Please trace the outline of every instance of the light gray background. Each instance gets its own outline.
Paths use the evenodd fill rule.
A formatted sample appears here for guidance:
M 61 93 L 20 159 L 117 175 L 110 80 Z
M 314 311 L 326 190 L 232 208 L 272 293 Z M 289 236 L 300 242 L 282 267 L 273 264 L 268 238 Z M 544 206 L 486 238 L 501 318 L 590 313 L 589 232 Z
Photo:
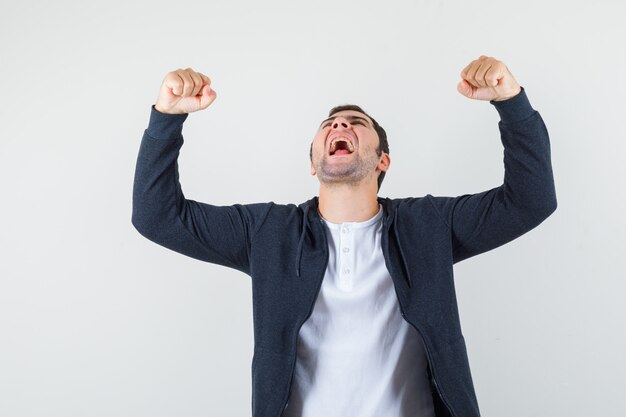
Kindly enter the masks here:
M 617 415 L 626 381 L 625 291 L 626 287 L 625 98 L 625 2 L 523 1 L 349 1 L 46 2 L 2 2 L 0 11 L 0 174 L 2 189 L 0 244 L 0 416 L 250 416 L 252 337 L 251 287 L 248 275 L 173 253 L 145 239 L 130 225 L 132 185 L 138 147 L 166 72 L 189 66 L 210 76 L 219 98 L 205 111 L 191 114 L 184 126 L 185 143 L 179 159 L 181 182 L 187 198 L 218 204 L 262 202 L 299 203 L 317 194 L 319 182 L 309 174 L 308 148 L 318 124 L 334 104 L 358 103 L 388 130 L 392 163 L 379 195 L 394 197 L 473 194 L 502 184 L 503 156 L 496 111 L 489 103 L 469 100 L 455 91 L 461 69 L 482 53 L 504 61 L 543 117 L 550 133 L 558 210 L 539 227 L 507 245 L 454 266 L 461 318 L 479 403 L 483 416 L 562 416 Z

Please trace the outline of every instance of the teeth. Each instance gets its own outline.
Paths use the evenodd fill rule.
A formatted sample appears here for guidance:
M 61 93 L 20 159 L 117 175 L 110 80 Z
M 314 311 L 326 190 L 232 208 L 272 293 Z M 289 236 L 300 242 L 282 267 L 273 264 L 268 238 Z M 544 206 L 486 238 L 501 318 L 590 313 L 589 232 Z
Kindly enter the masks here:
M 344 137 L 334 137 L 331 143 L 330 150 L 329 150 L 331 154 L 335 152 L 336 148 L 337 142 L 342 141 L 346 142 L 350 151 L 350 152 L 354 152 L 354 147 L 351 141 L 348 139 Z

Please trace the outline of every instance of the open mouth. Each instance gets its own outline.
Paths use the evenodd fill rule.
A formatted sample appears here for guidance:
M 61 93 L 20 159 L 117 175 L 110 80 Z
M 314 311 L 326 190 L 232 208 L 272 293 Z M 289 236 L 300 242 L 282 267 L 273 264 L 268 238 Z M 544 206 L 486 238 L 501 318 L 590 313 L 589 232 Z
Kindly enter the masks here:
M 354 147 L 349 139 L 340 136 L 332 139 L 329 149 L 329 155 L 333 156 L 348 155 L 354 153 Z

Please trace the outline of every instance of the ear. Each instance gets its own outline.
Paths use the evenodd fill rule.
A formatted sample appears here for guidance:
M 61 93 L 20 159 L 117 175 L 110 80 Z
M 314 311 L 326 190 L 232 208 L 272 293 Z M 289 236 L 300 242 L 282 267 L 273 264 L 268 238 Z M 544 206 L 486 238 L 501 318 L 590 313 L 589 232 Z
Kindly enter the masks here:
M 377 169 L 383 172 L 386 172 L 389 168 L 391 162 L 389 154 L 383 152 L 377 166 Z
M 312 161 L 310 158 L 310 165 L 311 163 L 310 171 L 312 176 L 315 176 L 316 174 L 316 172 Z M 314 140 L 315 139 L 313 139 L 310 144 L 310 148 L 309 152 L 312 153 L 313 146 Z

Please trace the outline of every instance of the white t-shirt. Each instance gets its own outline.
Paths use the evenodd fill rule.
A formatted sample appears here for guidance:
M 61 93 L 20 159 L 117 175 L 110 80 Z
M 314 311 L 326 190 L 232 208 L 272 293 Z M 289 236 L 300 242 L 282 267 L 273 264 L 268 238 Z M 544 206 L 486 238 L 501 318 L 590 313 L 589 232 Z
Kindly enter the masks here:
M 427 361 L 422 340 L 418 332 L 402 318 L 392 280 L 384 262 L 381 243 L 383 209 L 379 204 L 379 213 L 365 222 L 347 222 L 336 224 L 323 219 L 329 238 L 329 261 L 316 303 L 309 319 L 303 324 L 298 337 L 296 367 L 288 405 L 283 415 L 289 417 L 434 417 L 433 401 L 427 373 Z

